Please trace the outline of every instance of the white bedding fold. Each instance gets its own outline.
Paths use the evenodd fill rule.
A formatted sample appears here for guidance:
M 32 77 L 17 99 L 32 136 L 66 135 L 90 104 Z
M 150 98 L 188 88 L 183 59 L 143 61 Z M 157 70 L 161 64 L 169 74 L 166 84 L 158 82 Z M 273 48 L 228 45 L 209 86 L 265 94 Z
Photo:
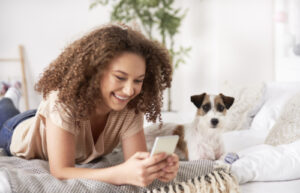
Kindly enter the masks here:
M 8 181 L 8 177 L 6 173 L 2 171 L 0 171 L 0 193 L 11 193 L 11 189 Z
M 300 179 L 300 140 L 293 143 L 276 146 L 272 146 L 264 144 L 251 147 L 238 152 L 240 159 L 233 163 L 231 169 L 238 179 L 240 184 L 245 183 L 251 181 L 280 181 L 287 180 Z

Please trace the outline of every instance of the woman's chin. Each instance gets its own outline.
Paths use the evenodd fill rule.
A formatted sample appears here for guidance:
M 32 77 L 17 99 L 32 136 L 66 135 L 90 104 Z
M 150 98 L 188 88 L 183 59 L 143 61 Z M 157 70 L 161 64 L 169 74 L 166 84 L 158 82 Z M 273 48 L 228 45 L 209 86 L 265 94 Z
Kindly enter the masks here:
M 125 104 L 114 104 L 110 106 L 111 109 L 115 111 L 120 111 L 124 109 L 127 105 L 127 103 L 123 103 Z

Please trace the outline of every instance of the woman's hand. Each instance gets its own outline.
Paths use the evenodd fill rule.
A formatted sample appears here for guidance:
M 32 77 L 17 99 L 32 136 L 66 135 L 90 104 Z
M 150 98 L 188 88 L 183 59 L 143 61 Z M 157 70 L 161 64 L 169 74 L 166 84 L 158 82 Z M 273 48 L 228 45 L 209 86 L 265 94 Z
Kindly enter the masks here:
M 154 181 L 153 180 L 162 178 L 165 173 L 164 169 L 172 170 L 172 176 L 171 174 L 166 176 L 167 179 L 173 177 L 172 180 L 176 175 L 177 169 L 174 177 L 174 172 L 175 168 L 173 166 L 172 168 L 168 167 L 167 157 L 168 156 L 164 153 L 157 154 L 151 157 L 150 158 L 150 153 L 146 152 L 137 152 L 125 162 L 118 166 L 122 167 L 121 169 L 123 176 L 124 174 L 123 183 L 121 184 L 130 184 L 144 187 L 152 183 Z M 173 163 L 175 162 L 170 162 Z
M 174 153 L 172 155 L 167 157 L 166 161 L 167 163 L 167 165 L 164 169 L 163 167 L 164 174 L 159 177 L 158 179 L 163 182 L 168 182 L 174 179 L 177 175 L 177 174 L 179 167 L 179 160 L 178 156 Z
M 179 157 L 175 154 L 168 156 L 164 153 L 154 155 L 150 158 L 150 153 L 146 152 L 147 150 L 145 138 L 143 129 L 139 133 L 122 141 L 123 152 L 124 156 L 125 162 L 118 166 L 118 171 L 120 171 L 119 179 L 117 184 L 130 184 L 144 187 L 152 183 L 154 179 L 158 179 L 164 182 L 168 182 L 172 180 L 176 177 L 178 171 L 179 165 Z

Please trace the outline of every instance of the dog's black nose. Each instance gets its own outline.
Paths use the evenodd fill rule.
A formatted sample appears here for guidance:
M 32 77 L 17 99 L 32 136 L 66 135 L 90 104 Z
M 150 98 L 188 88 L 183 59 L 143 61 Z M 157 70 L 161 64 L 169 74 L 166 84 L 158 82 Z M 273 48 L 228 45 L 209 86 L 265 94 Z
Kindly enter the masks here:
M 215 126 L 219 123 L 219 120 L 215 118 L 211 119 L 211 123 L 214 127 Z

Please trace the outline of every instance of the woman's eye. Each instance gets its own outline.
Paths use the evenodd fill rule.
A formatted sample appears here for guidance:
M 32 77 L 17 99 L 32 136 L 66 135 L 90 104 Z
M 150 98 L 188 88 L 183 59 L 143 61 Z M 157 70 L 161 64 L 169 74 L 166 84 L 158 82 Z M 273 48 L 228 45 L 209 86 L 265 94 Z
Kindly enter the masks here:
M 142 83 L 144 81 L 142 80 L 135 80 L 136 83 Z
M 119 76 L 116 76 L 117 79 L 122 81 L 125 80 L 127 79 Z

